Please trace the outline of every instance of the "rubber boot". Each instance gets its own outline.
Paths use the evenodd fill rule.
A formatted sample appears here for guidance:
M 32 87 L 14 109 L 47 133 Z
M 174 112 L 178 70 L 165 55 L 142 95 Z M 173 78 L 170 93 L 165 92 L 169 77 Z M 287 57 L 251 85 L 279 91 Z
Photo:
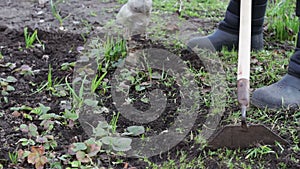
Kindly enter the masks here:
M 300 26 L 299 28 L 298 37 L 295 52 L 291 57 L 289 65 L 288 72 L 280 81 L 269 86 L 260 88 L 254 91 L 252 98 L 252 104 L 256 106 L 261 108 L 268 107 L 273 109 L 286 108 L 299 108 L 300 104 Z M 300 18 L 300 0 L 297 0 L 296 11 L 296 15 Z
M 251 103 L 257 107 L 262 108 L 263 108 L 267 107 L 272 109 L 289 108 L 298 108 L 300 104 L 300 78 L 298 78 L 289 74 L 287 74 L 279 81 L 269 86 L 263 87 L 258 89 L 253 93 L 251 101 L 253 102 Z
M 228 50 L 237 49 L 238 45 L 239 37 L 240 3 L 240 0 L 231 0 L 228 6 L 226 11 L 224 20 L 220 22 L 218 27 L 214 33 L 210 35 L 203 37 L 199 37 L 193 38 L 189 41 L 187 45 L 189 50 L 190 50 L 196 47 L 199 48 L 205 48 L 209 49 L 213 48 L 217 51 L 221 51 L 223 47 L 227 48 Z M 251 48 L 253 50 L 259 50 L 263 49 L 263 25 L 265 13 L 266 12 L 267 0 L 253 0 L 252 5 L 252 25 Z

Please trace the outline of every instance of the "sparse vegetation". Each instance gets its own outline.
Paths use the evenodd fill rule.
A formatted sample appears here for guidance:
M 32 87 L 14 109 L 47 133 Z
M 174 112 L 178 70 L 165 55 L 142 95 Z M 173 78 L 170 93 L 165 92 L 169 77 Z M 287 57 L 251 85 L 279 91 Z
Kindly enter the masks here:
M 40 42 L 38 38 L 38 34 L 37 36 L 38 31 L 36 29 L 31 35 L 28 31 L 28 29 L 26 26 L 24 29 L 24 33 L 26 48 L 29 48 L 33 46 L 33 44 L 36 40 Z
M 270 1 L 269 3 L 269 7 L 267 13 L 267 19 L 268 23 L 267 27 L 269 32 L 275 35 L 273 35 L 275 39 L 282 40 L 291 40 L 295 41 L 297 39 L 296 35 L 299 29 L 299 20 L 295 12 L 296 3 L 294 1 L 290 0 L 280 0 L 278 1 Z

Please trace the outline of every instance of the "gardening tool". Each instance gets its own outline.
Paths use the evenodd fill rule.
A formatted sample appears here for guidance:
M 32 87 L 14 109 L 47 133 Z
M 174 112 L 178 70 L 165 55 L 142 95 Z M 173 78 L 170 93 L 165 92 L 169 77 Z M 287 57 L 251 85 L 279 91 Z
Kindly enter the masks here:
M 248 125 L 246 121 L 246 111 L 250 101 L 249 96 L 249 91 L 250 67 L 251 33 L 251 20 L 252 0 L 241 0 L 240 19 L 239 49 L 238 54 L 238 61 L 237 84 L 237 88 L 238 102 L 240 106 L 241 110 L 241 125 L 229 125 L 222 128 L 214 134 L 209 138 L 208 143 L 209 147 L 214 148 L 218 148 L 225 147 L 234 149 L 235 148 L 246 148 L 259 143 L 264 144 L 274 144 L 276 141 L 282 144 L 287 144 L 287 141 L 283 139 L 279 136 L 270 130 L 266 126 L 259 124 L 254 124 Z

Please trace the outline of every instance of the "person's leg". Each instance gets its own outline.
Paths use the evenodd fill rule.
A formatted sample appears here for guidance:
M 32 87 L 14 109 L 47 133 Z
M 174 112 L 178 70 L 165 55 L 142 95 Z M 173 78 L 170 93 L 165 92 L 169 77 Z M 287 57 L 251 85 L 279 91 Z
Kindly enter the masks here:
M 300 26 L 299 28 L 298 37 L 295 52 L 291 57 L 289 65 L 288 72 L 280 81 L 269 86 L 263 87 L 256 90 L 253 94 L 252 98 L 252 102 L 255 106 L 263 108 L 264 107 L 275 108 L 275 109 L 279 108 L 296 107 L 300 107 Z M 300 19 L 300 0 L 297 0 L 296 9 L 296 14 Z
M 296 47 L 295 52 L 292 56 L 290 60 L 288 71 L 289 74 L 297 77 L 300 78 L 300 26 L 299 29 L 298 34 Z M 296 15 L 298 16 L 299 22 L 300 20 L 300 0 L 297 0 L 296 7 Z
M 209 48 L 213 47 L 216 51 L 220 51 L 224 47 L 230 50 L 238 47 L 239 28 L 240 12 L 240 0 L 231 0 L 228 6 L 226 11 L 224 20 L 220 22 L 217 30 L 213 34 L 203 37 L 198 37 L 191 39 L 188 43 L 188 48 L 193 49 L 194 47 L 201 48 Z M 253 50 L 259 50 L 263 48 L 263 33 L 262 35 L 264 18 L 266 12 L 267 0 L 253 0 L 252 5 L 252 35 L 251 44 Z

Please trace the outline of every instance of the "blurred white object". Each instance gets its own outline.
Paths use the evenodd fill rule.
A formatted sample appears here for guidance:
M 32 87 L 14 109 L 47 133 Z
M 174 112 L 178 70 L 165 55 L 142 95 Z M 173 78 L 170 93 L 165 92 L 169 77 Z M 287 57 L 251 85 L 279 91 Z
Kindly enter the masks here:
M 50 0 L 38 0 L 39 4 L 42 5 L 43 5 L 49 1 Z
M 126 36 L 130 36 L 140 34 L 144 34 L 146 33 L 146 29 L 149 24 L 150 20 L 150 15 L 152 7 L 152 0 L 128 0 L 128 2 L 124 5 L 122 7 L 117 15 L 117 23 L 121 24 L 126 27 Z

